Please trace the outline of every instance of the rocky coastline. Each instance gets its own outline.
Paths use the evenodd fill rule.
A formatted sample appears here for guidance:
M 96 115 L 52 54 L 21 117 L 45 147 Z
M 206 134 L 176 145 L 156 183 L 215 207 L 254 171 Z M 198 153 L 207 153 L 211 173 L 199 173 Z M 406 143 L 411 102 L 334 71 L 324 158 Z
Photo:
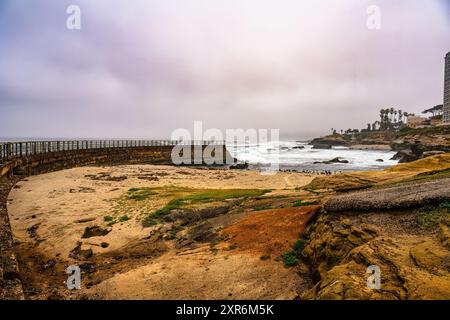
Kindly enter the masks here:
M 303 247 L 299 255 L 309 266 L 315 285 L 302 295 L 301 299 L 387 299 L 391 300 L 408 299 L 450 299 L 448 288 L 450 287 L 450 165 L 450 157 L 446 154 L 431 157 L 407 164 L 401 164 L 377 174 L 362 173 L 315 179 L 306 189 L 323 194 L 322 210 L 316 221 L 308 226 L 307 231 L 303 236 Z M 380 269 L 381 281 L 380 288 L 374 289 L 367 286 L 368 266 L 375 266 Z M 348 183 L 353 183 L 353 189 L 348 187 Z
M 443 153 L 450 152 L 450 126 L 440 126 L 442 127 L 421 128 L 396 131 L 382 131 L 364 132 L 351 134 L 335 134 L 313 139 L 310 143 L 314 148 L 321 149 L 330 149 L 333 147 L 347 147 L 352 149 L 369 150 L 387 150 L 396 151 L 397 153 L 392 160 L 399 160 L 400 163 L 409 162 L 430 156 Z

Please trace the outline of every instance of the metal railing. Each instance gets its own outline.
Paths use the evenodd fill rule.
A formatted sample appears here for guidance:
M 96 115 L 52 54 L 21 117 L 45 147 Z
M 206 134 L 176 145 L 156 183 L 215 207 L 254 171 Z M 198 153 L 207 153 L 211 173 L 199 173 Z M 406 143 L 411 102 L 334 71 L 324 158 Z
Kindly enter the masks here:
M 3 162 L 31 155 L 44 154 L 55 152 L 81 150 L 115 148 L 133 148 L 159 146 L 192 145 L 225 145 L 225 141 L 185 141 L 163 140 L 70 140 L 68 141 L 36 141 L 14 142 L 8 142 L 0 143 L 0 163 Z

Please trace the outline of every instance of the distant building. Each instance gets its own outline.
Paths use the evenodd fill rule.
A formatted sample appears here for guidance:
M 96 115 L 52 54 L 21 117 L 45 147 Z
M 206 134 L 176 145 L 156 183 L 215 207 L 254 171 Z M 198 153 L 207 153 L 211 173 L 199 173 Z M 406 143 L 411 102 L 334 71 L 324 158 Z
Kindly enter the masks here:
M 427 121 L 429 119 L 420 116 L 410 115 L 408 115 L 407 122 L 408 127 L 413 128 L 414 128 L 422 127 L 428 124 Z
M 430 125 L 433 126 L 438 126 L 443 124 L 442 120 L 442 116 L 437 116 L 433 117 L 430 117 Z
M 445 58 L 445 68 L 444 89 L 444 95 L 443 114 L 443 124 L 450 124 L 450 52 L 448 52 Z

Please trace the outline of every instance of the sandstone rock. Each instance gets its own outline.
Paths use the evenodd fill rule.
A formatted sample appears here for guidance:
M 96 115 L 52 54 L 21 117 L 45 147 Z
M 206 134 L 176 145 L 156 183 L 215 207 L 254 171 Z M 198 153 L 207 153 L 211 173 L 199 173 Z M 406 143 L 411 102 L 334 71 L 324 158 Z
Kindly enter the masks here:
M 419 159 L 421 157 L 415 154 L 410 151 L 399 151 L 389 160 L 399 160 L 399 163 L 405 163 L 415 161 Z
M 208 222 L 205 222 L 194 227 L 190 230 L 189 231 L 189 238 L 194 241 L 201 242 L 211 242 L 215 237 L 215 233 L 214 233 L 212 224 Z
M 69 256 L 70 257 L 74 259 L 88 259 L 92 257 L 93 256 L 93 252 L 91 248 L 87 246 L 83 246 L 83 243 L 80 241 L 78 241 L 75 247 L 70 251 Z
M 439 227 L 439 238 L 443 246 L 445 246 L 449 251 L 450 249 L 450 231 L 449 226 L 443 223 L 441 223 Z
M 88 259 L 92 257 L 93 255 L 93 250 L 90 248 L 86 249 L 81 249 L 79 253 L 79 257 L 81 257 L 83 259 Z
M 104 229 L 98 226 L 92 226 L 90 227 L 86 227 L 84 232 L 82 236 L 82 238 L 89 238 L 93 237 L 104 236 L 113 230 L 110 228 L 108 228 Z
M 342 212 L 347 211 L 352 212 L 373 210 L 378 211 L 383 210 L 404 209 L 422 206 L 429 204 L 438 203 L 450 199 L 450 178 L 443 178 L 438 180 L 426 181 L 422 181 L 397 185 L 371 190 L 361 191 L 357 191 L 331 197 L 325 204 L 324 207 L 327 212 Z
M 302 295 L 301 299 L 450 299 L 450 274 L 450 252 L 430 236 L 421 236 L 414 234 L 403 234 L 392 237 L 383 235 L 375 226 L 351 221 L 323 215 L 309 232 L 309 239 L 302 252 L 305 258 L 309 261 L 319 280 L 313 287 Z M 369 274 L 366 268 L 371 265 L 377 265 L 381 271 L 381 290 L 371 289 L 366 285 Z

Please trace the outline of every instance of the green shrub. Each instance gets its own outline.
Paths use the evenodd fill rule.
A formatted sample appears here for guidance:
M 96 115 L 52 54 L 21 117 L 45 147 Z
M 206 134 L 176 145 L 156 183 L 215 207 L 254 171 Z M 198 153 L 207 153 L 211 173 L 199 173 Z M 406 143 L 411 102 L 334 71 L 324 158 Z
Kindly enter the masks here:
M 104 221 L 107 222 L 111 222 L 115 219 L 113 217 L 108 215 L 109 216 L 104 216 Z
M 126 215 L 124 215 L 119 218 L 120 222 L 124 222 L 129 220 L 130 218 Z
M 289 267 L 297 265 L 299 261 L 298 260 L 296 256 L 296 253 L 292 251 L 285 253 L 282 257 L 284 265 L 287 267 Z
M 293 246 L 294 251 L 298 254 L 300 254 L 301 251 L 304 247 L 306 243 L 306 240 L 304 239 L 300 239 L 296 241 Z
M 450 209 L 450 202 L 448 199 L 446 202 L 445 200 L 442 204 L 441 202 L 441 207 L 443 208 Z

